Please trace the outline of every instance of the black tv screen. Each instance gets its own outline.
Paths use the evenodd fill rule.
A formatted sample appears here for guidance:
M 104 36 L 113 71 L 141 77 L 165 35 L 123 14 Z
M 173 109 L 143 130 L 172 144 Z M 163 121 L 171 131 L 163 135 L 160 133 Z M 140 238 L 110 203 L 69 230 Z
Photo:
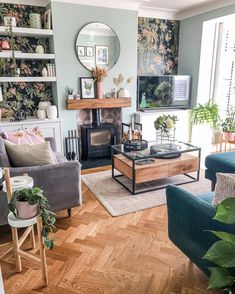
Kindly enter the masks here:
M 190 103 L 190 99 L 189 95 L 190 89 L 190 76 L 184 75 L 171 75 L 167 76 L 138 76 L 138 87 L 137 98 L 138 104 L 137 106 L 138 110 L 150 110 L 162 108 L 188 108 Z

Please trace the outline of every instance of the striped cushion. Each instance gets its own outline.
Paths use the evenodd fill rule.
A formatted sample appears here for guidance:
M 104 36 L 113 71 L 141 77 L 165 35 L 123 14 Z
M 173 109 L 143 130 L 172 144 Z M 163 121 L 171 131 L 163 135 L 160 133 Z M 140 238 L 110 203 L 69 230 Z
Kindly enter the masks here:
M 218 205 L 220 203 L 224 200 L 228 198 L 235 197 L 235 174 L 233 173 L 216 173 L 217 181 L 215 192 L 215 197 L 213 203 L 214 206 Z

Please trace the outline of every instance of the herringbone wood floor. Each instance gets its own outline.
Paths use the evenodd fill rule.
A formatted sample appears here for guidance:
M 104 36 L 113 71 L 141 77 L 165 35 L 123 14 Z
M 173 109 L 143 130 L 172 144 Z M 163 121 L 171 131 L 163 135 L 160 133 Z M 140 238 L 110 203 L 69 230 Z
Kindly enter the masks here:
M 41 273 L 37 267 L 27 261 L 23 260 L 23 272 L 16 273 L 13 254 L 9 254 L 1 262 L 6 294 L 46 293 L 55 294 L 81 293 L 98 294 L 105 293 L 120 294 L 140 294 L 175 293 L 192 294 L 217 293 L 213 291 L 206 291 L 207 279 L 202 272 L 185 257 L 169 240 L 167 236 L 167 212 L 165 206 L 155 208 L 115 218 L 111 217 L 88 189 L 83 184 L 83 206 L 78 209 L 73 209 L 71 218 L 67 218 L 65 211 L 58 213 L 57 230 L 53 235 L 56 247 L 52 251 L 47 250 L 47 256 L 49 280 L 49 286 L 45 288 L 41 287 Z M 10 240 L 10 234 L 2 231 L 0 235 L 0 242 Z M 106 169 L 102 168 L 94 171 Z

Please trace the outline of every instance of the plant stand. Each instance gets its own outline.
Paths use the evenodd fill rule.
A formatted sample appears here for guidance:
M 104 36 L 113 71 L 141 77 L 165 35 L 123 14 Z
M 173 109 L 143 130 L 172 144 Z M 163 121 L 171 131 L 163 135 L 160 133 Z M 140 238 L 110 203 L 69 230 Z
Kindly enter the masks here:
M 37 263 L 41 268 L 44 286 L 48 286 L 48 279 L 46 259 L 45 251 L 45 247 L 43 242 L 42 229 L 42 221 L 40 215 L 33 218 L 25 220 L 16 218 L 13 213 L 8 213 L 8 222 L 11 227 L 12 237 L 13 243 L 13 247 L 9 248 L 0 258 L 0 259 L 13 250 L 15 255 L 16 261 L 16 267 L 18 272 L 22 272 L 21 256 L 28 260 Z M 40 258 L 28 252 L 22 251 L 21 247 L 27 238 L 28 237 L 30 238 L 31 246 L 34 250 L 35 245 L 34 224 L 37 228 Z M 12 195 L 12 190 L 10 174 L 9 169 L 5 167 L 4 172 L 8 203 L 11 201 Z M 22 235 L 20 239 L 18 236 L 18 228 L 26 228 L 25 232 Z

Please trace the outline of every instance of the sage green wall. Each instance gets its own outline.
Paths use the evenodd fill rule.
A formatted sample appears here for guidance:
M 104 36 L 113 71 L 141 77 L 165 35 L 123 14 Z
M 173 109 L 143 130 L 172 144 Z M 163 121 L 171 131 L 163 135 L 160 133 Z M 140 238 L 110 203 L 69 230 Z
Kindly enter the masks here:
M 127 78 L 131 76 L 136 78 L 137 74 L 137 39 L 138 17 L 138 12 L 128 10 L 97 7 L 76 4 L 52 2 L 52 14 L 54 34 L 54 41 L 56 60 L 57 84 L 57 102 L 59 114 L 63 121 L 64 135 L 70 129 L 76 129 L 76 111 L 66 110 L 66 102 L 65 87 L 68 86 L 78 90 L 78 81 L 79 77 L 88 77 L 92 74 L 80 64 L 75 53 L 75 41 L 78 33 L 85 24 L 92 22 L 101 22 L 106 24 L 112 28 L 119 37 L 121 50 L 119 59 L 116 65 L 108 72 L 108 76 L 104 82 L 103 89 L 108 90 L 115 87 L 111 79 L 121 73 Z M 132 108 L 123 108 L 123 121 L 129 121 L 129 117 L 136 109 L 136 81 L 128 87 L 132 98 Z
M 192 86 L 191 90 L 192 96 L 192 106 L 196 105 L 197 98 L 198 80 L 200 60 L 201 41 L 202 35 L 203 22 L 212 19 L 235 13 L 235 5 L 231 5 L 229 6 L 215 10 L 199 15 L 182 20 L 180 24 L 180 30 L 179 53 L 179 61 L 178 74 L 187 74 L 191 75 L 192 79 Z

